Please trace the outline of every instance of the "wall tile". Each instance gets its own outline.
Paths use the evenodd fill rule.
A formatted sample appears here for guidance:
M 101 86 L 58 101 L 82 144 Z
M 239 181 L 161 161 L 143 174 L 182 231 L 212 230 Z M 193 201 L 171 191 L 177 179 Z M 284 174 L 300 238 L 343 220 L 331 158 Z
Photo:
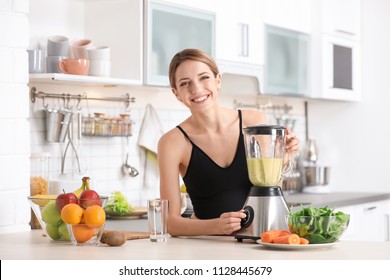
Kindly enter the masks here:
M 28 89 L 27 85 L 20 85 L 8 83 L 0 83 L 0 98 L 4 103 L 5 99 L 10 104 L 14 104 L 11 106 L 2 106 L 0 113 L 0 118 L 22 118 L 27 119 L 29 115 L 29 107 L 26 101 L 26 97 L 28 94 Z
M 26 49 L 28 45 L 28 35 L 29 33 L 27 16 L 22 14 L 9 14 L 0 12 L 0 32 L 2 39 L 0 42 L 0 46 L 5 46 Z
M 28 53 L 24 50 L 26 49 L 15 49 L 13 53 L 13 81 L 16 83 L 28 84 L 29 80 L 29 72 L 28 57 Z M 26 96 L 28 93 L 28 89 L 26 86 L 25 92 L 26 90 Z
M 11 155 L 0 155 L 0 178 L 2 179 L 2 183 L 0 185 L 0 192 L 8 190 L 24 189 L 29 190 L 29 185 L 26 185 L 26 182 L 29 182 L 30 166 L 29 157 L 24 155 L 19 156 Z
M 1 197 L 0 195 L 0 227 L 2 226 L 6 226 L 13 225 L 15 220 L 15 215 L 16 215 L 15 211 L 10 211 L 10 209 L 14 210 L 14 197 L 12 193 L 8 192 L 5 193 L 2 193 Z M 27 209 L 29 208 L 24 208 Z
M 11 11 L 12 7 L 12 0 L 0 0 L 0 12 L 3 11 Z M 1 15 L 0 13 L 0 17 L 1 19 Z
M 13 0 L 13 11 L 16 12 L 21 13 L 25 13 L 25 14 L 29 12 L 29 4 L 30 0 Z
M 12 51 L 1 46 L 1 41 L 3 40 L 0 40 L 0 62 L 1 60 L 0 69 L 0 83 L 8 83 L 12 82 L 13 76 L 13 68 L 12 61 L 13 63 L 12 55 Z M 1 25 L 6 23 L 2 23 L 0 17 L 0 34 L 2 34 L 2 29 Z

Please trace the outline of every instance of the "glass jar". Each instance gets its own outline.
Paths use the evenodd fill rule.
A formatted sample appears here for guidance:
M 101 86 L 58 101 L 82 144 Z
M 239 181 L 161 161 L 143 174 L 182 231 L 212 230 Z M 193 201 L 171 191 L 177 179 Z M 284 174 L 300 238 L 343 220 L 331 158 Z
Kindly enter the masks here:
M 32 153 L 30 156 L 30 195 L 45 195 L 49 194 L 49 163 L 50 153 Z M 30 225 L 32 229 L 37 229 L 41 227 L 34 213 L 31 210 L 31 218 Z
M 94 135 L 103 135 L 104 118 L 104 114 L 102 113 L 94 113 Z
M 83 128 L 83 135 L 87 135 L 89 136 L 94 135 L 94 131 L 95 119 L 91 116 L 87 116 L 89 117 L 84 117 L 82 118 Z

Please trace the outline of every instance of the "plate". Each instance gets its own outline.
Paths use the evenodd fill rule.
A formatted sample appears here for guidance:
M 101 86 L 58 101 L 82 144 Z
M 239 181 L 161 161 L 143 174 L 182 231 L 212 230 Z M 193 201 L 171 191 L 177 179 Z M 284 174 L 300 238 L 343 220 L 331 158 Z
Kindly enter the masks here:
M 270 243 L 262 242 L 261 240 L 257 240 L 256 242 L 268 248 L 278 249 L 287 250 L 308 250 L 315 249 L 328 248 L 336 245 L 340 243 L 340 241 L 332 242 L 334 243 L 314 244 L 301 245 L 299 244 L 282 244 Z
M 122 214 L 118 212 L 105 209 L 106 214 L 108 219 L 138 219 L 147 214 L 147 208 L 145 207 L 135 207 L 134 206 L 133 211 L 126 213 Z

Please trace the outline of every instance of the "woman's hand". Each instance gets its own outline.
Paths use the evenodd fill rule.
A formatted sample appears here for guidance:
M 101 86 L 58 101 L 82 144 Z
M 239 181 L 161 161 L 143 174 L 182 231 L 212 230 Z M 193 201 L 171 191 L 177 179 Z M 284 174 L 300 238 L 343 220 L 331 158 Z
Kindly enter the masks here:
M 218 227 L 221 234 L 229 235 L 238 230 L 241 229 L 241 220 L 246 217 L 246 215 L 243 210 L 239 210 L 241 211 L 233 212 L 227 212 L 220 215 Z
M 286 152 L 291 153 L 298 151 L 299 151 L 300 147 L 299 145 L 300 141 L 296 134 L 293 132 L 288 128 L 286 128 L 286 133 L 287 131 L 286 138 Z

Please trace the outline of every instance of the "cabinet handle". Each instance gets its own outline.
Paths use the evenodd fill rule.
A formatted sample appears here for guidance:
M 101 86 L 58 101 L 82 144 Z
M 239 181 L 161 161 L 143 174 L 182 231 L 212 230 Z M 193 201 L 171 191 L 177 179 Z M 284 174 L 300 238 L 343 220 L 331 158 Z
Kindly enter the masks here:
M 374 210 L 378 207 L 376 206 L 373 206 L 363 209 L 365 211 L 369 211 Z
M 337 33 L 342 33 L 347 35 L 354 36 L 355 34 L 355 33 L 339 29 L 337 29 L 333 30 Z
M 238 47 L 239 51 L 238 52 L 238 56 L 247 57 L 249 56 L 249 25 L 244 23 L 238 23 Z
M 390 241 L 390 216 L 389 214 L 385 214 L 386 222 L 387 222 L 386 229 L 387 230 L 386 235 L 386 240 L 384 241 Z

